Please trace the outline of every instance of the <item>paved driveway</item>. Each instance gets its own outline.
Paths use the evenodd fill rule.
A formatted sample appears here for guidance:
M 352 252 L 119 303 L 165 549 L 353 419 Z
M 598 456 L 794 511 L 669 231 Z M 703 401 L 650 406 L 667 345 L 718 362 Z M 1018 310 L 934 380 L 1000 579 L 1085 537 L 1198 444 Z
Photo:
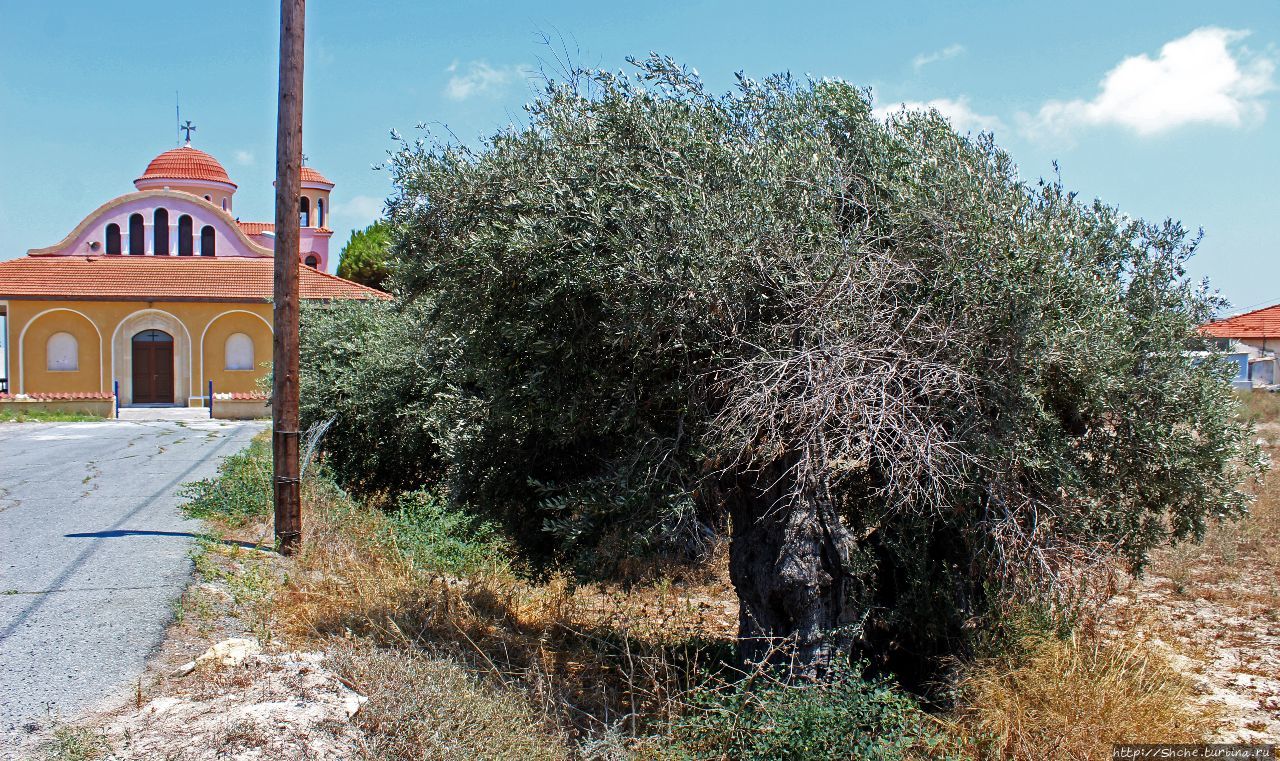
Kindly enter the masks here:
M 31 719 L 43 724 L 52 713 L 69 717 L 131 687 L 172 617 L 172 606 L 191 575 L 187 552 L 199 525 L 180 516 L 176 493 L 181 484 L 213 474 L 220 459 L 242 448 L 265 423 L 186 420 L 43 424 L 0 424 L 0 736 L 4 745 L 14 745 Z

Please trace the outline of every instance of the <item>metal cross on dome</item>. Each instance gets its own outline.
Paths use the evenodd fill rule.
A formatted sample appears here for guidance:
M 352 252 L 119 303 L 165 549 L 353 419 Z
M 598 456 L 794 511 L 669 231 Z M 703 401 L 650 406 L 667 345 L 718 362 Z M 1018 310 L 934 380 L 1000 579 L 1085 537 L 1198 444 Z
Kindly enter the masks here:
M 191 133 L 197 129 L 190 120 L 186 120 L 184 124 L 179 129 L 186 132 L 186 143 L 191 143 Z

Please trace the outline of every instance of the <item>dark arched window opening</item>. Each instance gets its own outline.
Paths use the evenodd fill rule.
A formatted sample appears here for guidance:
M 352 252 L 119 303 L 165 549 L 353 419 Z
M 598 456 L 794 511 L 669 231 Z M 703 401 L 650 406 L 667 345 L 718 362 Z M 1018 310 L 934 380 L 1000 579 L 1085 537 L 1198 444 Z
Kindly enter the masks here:
M 119 225 L 115 223 L 108 224 L 105 231 L 106 245 L 106 254 L 121 254 L 122 248 L 121 230 Z
M 154 227 L 153 231 L 154 239 L 153 254 L 159 256 L 167 256 L 170 252 L 170 241 L 169 218 L 167 210 L 163 208 L 157 208 L 154 214 Z
M 310 204 L 309 199 L 305 196 L 300 197 L 299 223 L 301 227 L 310 227 Z
M 319 262 L 319 258 L 314 255 L 309 255 L 305 258 L 304 263 L 308 266 L 314 268 L 318 268 Z
M 323 199 L 317 199 L 316 205 L 317 227 L 323 228 L 325 224 L 325 207 Z
M 200 252 L 201 256 L 215 256 L 215 234 L 213 226 L 204 226 L 201 231 L 201 235 Z
M 129 255 L 145 255 L 145 238 L 144 219 L 141 214 L 135 213 L 129 217 Z
M 190 216 L 185 214 L 179 217 L 178 224 L 178 256 L 192 256 L 194 253 L 193 230 L 193 221 Z

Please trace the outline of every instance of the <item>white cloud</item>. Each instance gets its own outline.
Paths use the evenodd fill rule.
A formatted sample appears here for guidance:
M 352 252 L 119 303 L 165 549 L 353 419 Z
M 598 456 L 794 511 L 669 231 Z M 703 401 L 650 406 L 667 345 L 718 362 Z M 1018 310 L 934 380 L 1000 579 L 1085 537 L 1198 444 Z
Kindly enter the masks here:
M 1192 124 L 1207 124 L 1236 128 L 1261 121 L 1266 115 L 1262 96 L 1273 88 L 1274 59 L 1252 53 L 1239 44 L 1250 32 L 1213 27 L 1203 27 L 1163 45 L 1157 58 L 1142 54 L 1125 58 L 1102 79 L 1099 92 L 1092 100 L 1047 101 L 1035 115 L 1019 115 L 1024 129 L 1028 134 L 1065 133 L 1080 127 L 1108 125 L 1122 126 L 1140 135 L 1151 135 Z
M 452 100 L 461 101 L 478 96 L 489 96 L 497 94 L 528 74 L 528 67 L 520 65 L 501 66 L 495 67 L 484 61 L 471 61 L 463 67 L 456 61 L 445 70 L 452 74 L 445 87 L 444 94 Z
M 914 57 L 912 64 L 914 69 L 918 71 L 925 66 L 934 63 L 954 58 L 966 52 L 965 46 L 957 43 L 940 50 L 927 53 L 922 53 Z
M 252 166 L 255 162 L 255 158 L 252 152 L 245 150 L 237 150 L 234 154 L 234 159 L 237 164 L 244 166 Z
M 910 101 L 890 106 L 882 106 L 874 108 L 873 113 L 877 118 L 885 119 L 892 114 L 904 109 L 912 111 L 923 110 L 936 110 L 950 121 L 954 129 L 959 133 L 980 132 L 995 132 L 1003 129 L 1005 125 L 997 116 L 978 113 L 972 108 L 966 96 L 961 96 L 955 99 L 943 98 L 930 100 L 926 102 Z
M 345 200 L 333 202 L 332 223 L 327 224 L 331 230 L 361 230 L 367 228 L 375 219 L 382 219 L 384 202 L 380 198 L 373 196 L 353 196 Z
M 373 196 L 353 196 L 345 201 L 334 202 L 333 213 L 351 217 L 356 220 L 363 220 L 366 225 L 383 215 L 383 209 L 384 201 Z

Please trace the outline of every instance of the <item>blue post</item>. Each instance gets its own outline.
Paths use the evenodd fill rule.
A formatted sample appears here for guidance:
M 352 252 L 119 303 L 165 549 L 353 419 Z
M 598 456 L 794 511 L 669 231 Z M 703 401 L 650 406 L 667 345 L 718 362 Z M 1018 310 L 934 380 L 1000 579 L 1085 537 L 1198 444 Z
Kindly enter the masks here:
M 213 408 L 214 395 L 213 390 L 213 380 L 208 380 L 208 396 L 209 418 L 211 419 L 214 417 Z
M 119 384 L 118 380 L 113 380 L 113 389 L 114 405 L 115 417 L 119 419 Z

